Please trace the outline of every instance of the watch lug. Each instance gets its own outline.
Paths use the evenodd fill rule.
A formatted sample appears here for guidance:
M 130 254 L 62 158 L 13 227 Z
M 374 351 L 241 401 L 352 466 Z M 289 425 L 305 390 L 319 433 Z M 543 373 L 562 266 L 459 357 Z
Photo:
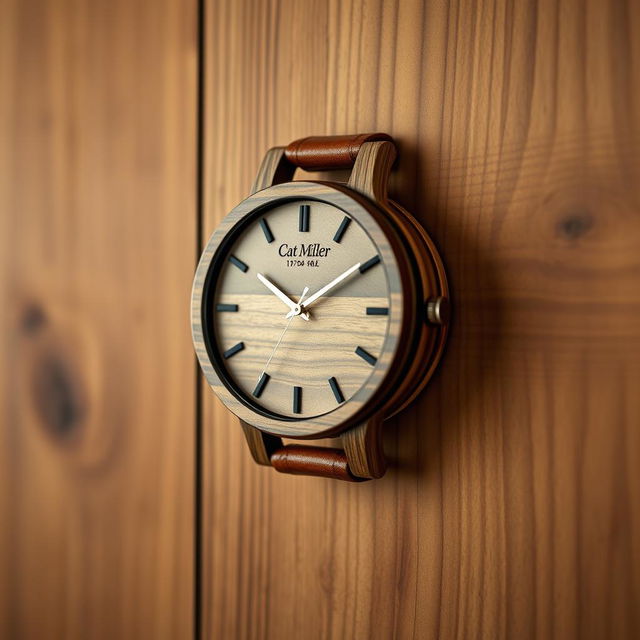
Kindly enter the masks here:
M 365 142 L 358 152 L 350 178 L 348 182 L 348 186 L 374 200 L 383 203 L 387 202 L 387 189 L 389 176 L 397 154 L 395 145 L 387 141 Z
M 283 446 L 281 438 L 264 433 L 255 427 L 241 420 L 239 420 L 241 426 L 254 461 L 262 465 L 271 466 L 270 458 L 272 453 Z
M 341 437 L 349 468 L 353 475 L 362 478 L 380 478 L 385 474 L 387 467 L 386 458 L 384 454 L 382 439 L 382 420 L 375 417 L 366 422 L 344 432 Z
M 285 147 L 275 147 L 268 150 L 263 159 L 257 175 L 251 188 L 251 194 L 276 184 L 291 181 L 295 172 L 295 166 L 290 163 L 285 157 Z

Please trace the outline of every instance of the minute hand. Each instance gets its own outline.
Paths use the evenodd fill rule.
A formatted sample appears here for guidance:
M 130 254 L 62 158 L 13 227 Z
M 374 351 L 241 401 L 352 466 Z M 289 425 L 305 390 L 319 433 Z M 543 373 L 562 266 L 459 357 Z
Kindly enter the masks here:
M 351 267 L 305 300 L 303 306 L 306 309 L 318 299 L 323 296 L 360 268 L 361 263 L 357 263 Z

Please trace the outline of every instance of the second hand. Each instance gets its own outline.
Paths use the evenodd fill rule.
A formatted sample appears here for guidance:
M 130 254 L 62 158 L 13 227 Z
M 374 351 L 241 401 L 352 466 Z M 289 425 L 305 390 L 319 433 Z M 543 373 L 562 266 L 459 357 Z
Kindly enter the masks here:
M 272 351 L 270 356 L 263 369 L 259 377 L 258 382 L 263 378 L 272 360 L 290 325 L 295 315 L 292 315 L 289 319 L 280 336 L 275 346 Z M 309 287 L 305 287 L 300 298 L 298 302 L 298 306 L 300 305 L 308 292 Z

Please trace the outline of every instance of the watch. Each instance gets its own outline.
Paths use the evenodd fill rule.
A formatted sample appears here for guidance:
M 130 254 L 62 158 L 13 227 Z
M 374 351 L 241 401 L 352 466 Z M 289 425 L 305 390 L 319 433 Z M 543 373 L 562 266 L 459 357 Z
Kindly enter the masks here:
M 382 445 L 382 423 L 412 402 L 425 386 L 443 354 L 449 319 L 449 295 L 444 265 L 429 235 L 409 213 L 387 197 L 387 182 L 398 152 L 390 135 L 378 133 L 346 136 L 308 137 L 267 151 L 249 196 L 228 214 L 210 238 L 199 261 L 192 290 L 191 318 L 194 346 L 206 380 L 224 405 L 238 417 L 254 461 L 283 472 L 357 481 L 382 477 L 387 465 Z M 310 172 L 351 169 L 347 182 L 293 180 L 297 168 Z M 323 438 L 340 438 L 338 447 L 313 446 L 300 441 Z

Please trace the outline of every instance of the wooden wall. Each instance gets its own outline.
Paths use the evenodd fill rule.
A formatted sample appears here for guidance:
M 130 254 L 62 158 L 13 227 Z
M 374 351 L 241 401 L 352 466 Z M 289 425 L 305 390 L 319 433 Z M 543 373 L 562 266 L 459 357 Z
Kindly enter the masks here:
M 189 638 L 193 631 L 195 368 L 189 332 L 188 301 L 197 243 L 196 180 L 197 16 L 196 2 L 107 0 L 76 2 L 69 0 L 7 0 L 0 7 L 0 415 L 0 637 L 4 639 Z
M 387 449 L 395 465 L 383 480 L 354 486 L 326 480 L 283 476 L 252 463 L 236 421 L 204 390 L 202 636 L 206 638 L 632 638 L 640 636 L 640 98 L 638 89 L 640 5 L 630 0 L 451 1 L 286 0 L 219 2 L 206 2 L 205 237 L 247 192 L 265 149 L 305 135 L 383 130 L 398 138 L 401 156 L 392 194 L 419 217 L 441 248 L 450 272 L 456 315 L 449 348 L 438 376 L 416 404 L 389 424 Z
M 640 56 L 640 5 L 632 0 L 443 1 L 387 0 L 202 0 L 204 23 L 199 26 L 197 1 L 5 0 L 0 9 L 0 638 L 166 638 L 457 638 L 635 638 L 640 636 Z M 402 156 L 392 186 L 393 197 L 416 213 L 442 250 L 450 273 L 456 313 L 449 348 L 439 373 L 418 402 L 388 425 L 386 447 L 393 466 L 384 479 L 360 485 L 281 475 L 252 463 L 239 427 L 197 378 L 189 333 L 189 294 L 197 249 L 227 211 L 246 195 L 265 149 L 305 135 L 385 130 L 397 138 Z M 198 138 L 198 53 L 204 54 L 202 135 Z M 198 215 L 198 142 L 203 141 L 202 212 Z M 205 49 L 199 50 L 198 27 L 203 26 Z

